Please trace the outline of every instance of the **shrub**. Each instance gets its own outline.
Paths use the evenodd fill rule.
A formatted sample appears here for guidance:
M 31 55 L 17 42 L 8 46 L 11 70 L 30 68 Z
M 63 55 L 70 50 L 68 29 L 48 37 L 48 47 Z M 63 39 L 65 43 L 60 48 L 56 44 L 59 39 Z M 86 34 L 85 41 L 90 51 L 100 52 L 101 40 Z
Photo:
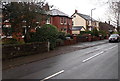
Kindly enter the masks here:
M 81 31 L 80 33 L 81 35 L 86 34 L 92 34 L 92 31 L 91 31 L 85 30 L 87 31 Z
M 39 27 L 36 31 L 36 33 L 31 33 L 31 37 L 30 41 L 33 42 L 45 42 L 49 41 L 50 43 L 50 49 L 54 49 L 56 45 L 56 41 L 58 37 L 58 31 L 56 27 L 52 25 L 48 24 L 43 25 L 40 29 Z
M 2 40 L 2 44 L 18 44 L 17 40 L 12 38 L 10 39 L 5 38 L 5 39 Z
M 99 31 L 99 35 L 102 35 L 103 37 L 107 36 L 107 33 L 105 31 L 101 30 Z
M 67 37 L 71 37 L 69 38 L 73 39 L 73 36 L 72 35 L 68 33 L 66 36 Z
M 59 46 L 64 45 L 64 40 L 60 39 L 57 39 L 56 42 L 58 45 Z
M 65 36 L 65 32 L 58 32 L 58 39 L 66 40 Z
M 92 33 L 93 36 L 97 36 L 98 38 L 99 34 L 99 30 L 98 32 L 97 28 L 93 28 Z

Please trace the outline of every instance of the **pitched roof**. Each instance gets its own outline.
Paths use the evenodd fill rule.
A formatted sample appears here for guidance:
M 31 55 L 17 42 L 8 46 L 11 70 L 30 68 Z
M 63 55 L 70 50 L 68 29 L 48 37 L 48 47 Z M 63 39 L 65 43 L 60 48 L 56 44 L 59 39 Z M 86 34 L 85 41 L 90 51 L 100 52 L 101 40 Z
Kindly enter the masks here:
M 91 21 L 91 17 L 88 15 L 83 14 L 79 13 L 77 13 L 77 14 L 86 20 Z M 96 21 L 96 20 L 92 18 L 92 21 Z
M 70 16 L 64 13 L 65 12 L 59 11 L 58 9 L 54 9 L 49 11 L 46 13 L 52 16 L 63 16 L 68 17 Z

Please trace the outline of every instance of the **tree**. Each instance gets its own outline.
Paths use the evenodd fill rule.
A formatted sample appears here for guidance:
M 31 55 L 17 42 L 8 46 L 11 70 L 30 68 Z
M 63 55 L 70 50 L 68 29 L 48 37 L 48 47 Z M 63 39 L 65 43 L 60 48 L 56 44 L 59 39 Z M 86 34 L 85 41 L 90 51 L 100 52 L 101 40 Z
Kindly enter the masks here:
M 110 6 L 115 14 L 115 16 L 117 27 L 118 33 L 120 31 L 120 27 L 119 29 L 120 23 L 119 25 L 120 19 L 120 1 L 116 2 L 112 2 L 112 6 L 111 4 Z
M 45 14 L 45 9 L 44 11 L 43 7 L 45 3 L 42 1 L 37 3 L 29 2 L 14 2 L 8 3 L 4 5 L 3 6 L 3 23 L 5 20 L 9 20 L 9 22 L 11 25 L 11 26 L 14 30 L 13 32 L 19 33 L 19 32 L 23 33 L 26 29 L 25 35 L 26 41 L 26 43 L 29 39 L 30 38 L 29 33 L 30 29 L 35 28 L 38 24 L 39 26 L 42 21 L 46 21 L 47 17 L 46 14 L 43 18 L 43 14 Z M 23 30 L 23 28 L 24 26 L 26 28 L 24 28 L 25 30 Z
M 54 26 L 49 24 L 47 24 L 43 25 L 41 28 L 37 28 L 37 31 L 35 33 L 31 33 L 31 37 L 30 42 L 45 42 L 49 41 L 50 43 L 50 48 L 53 49 L 56 45 L 56 41 L 58 37 L 58 32 L 57 27 Z
M 106 17 L 108 21 L 111 21 L 112 26 L 113 25 L 116 26 L 117 30 L 119 31 L 120 28 L 119 27 L 120 27 L 119 25 L 120 25 L 120 0 L 107 0 L 107 1 L 106 0 L 95 0 L 95 1 L 94 0 L 92 1 L 97 4 L 97 6 L 101 7 L 106 5 L 106 7 L 108 7 L 108 8 L 105 13 L 106 14 Z M 96 1 L 96 2 L 95 2 Z
M 112 21 L 117 28 L 118 33 L 120 30 L 119 25 L 120 27 L 120 0 L 110 0 L 108 1 L 109 5 L 109 13 L 108 17 L 109 15 L 109 20 Z

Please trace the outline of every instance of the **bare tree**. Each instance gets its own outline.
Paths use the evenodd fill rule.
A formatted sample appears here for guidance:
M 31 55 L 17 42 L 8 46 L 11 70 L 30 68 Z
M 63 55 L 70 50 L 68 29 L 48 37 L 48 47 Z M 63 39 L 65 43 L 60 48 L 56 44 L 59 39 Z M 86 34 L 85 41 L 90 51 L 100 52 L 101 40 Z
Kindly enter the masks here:
M 96 6 L 101 7 L 106 5 L 107 7 L 108 5 L 108 8 L 105 13 L 106 17 L 107 20 L 112 22 L 111 23 L 111 24 L 117 27 L 117 31 L 120 32 L 120 0 L 97 0 L 93 1 L 91 0 Z
M 117 30 L 119 33 L 120 31 L 120 0 L 108 0 L 109 6 L 109 10 L 110 14 L 112 14 L 110 17 L 112 21 L 116 24 Z

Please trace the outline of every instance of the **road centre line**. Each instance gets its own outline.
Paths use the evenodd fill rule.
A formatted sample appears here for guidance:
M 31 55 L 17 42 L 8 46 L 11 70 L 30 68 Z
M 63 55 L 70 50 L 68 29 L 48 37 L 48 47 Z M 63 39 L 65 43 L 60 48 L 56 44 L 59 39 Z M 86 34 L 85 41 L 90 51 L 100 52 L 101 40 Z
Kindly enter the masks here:
M 88 61 L 89 60 L 105 52 L 103 51 L 90 57 L 82 61 L 83 63 Z
M 105 50 L 105 51 L 109 50 L 117 46 L 117 45 L 114 46 L 110 48 L 106 49 Z
M 101 50 L 98 48 L 93 51 L 87 52 L 84 54 L 87 54 L 97 51 Z
M 62 70 L 52 75 L 47 77 L 42 80 L 39 81 L 44 81 L 56 76 L 64 72 L 64 70 Z
M 108 50 L 112 49 L 118 45 L 116 45 L 110 48 L 104 50 L 106 51 L 103 51 L 90 57 L 82 61 L 84 63 L 88 61 L 89 60 L 93 59 L 93 58 L 98 56 Z
M 106 51 L 102 51 L 101 52 L 94 55 L 82 61 L 84 63 L 100 55 L 104 53 L 104 52 L 113 48 L 117 46 L 117 45 L 114 46 L 110 48 L 104 50 Z M 44 81 L 56 76 L 64 72 L 64 70 L 62 70 L 52 75 L 45 78 L 39 81 Z M 96 49 L 96 50 L 100 50 L 98 49 L 100 48 Z

